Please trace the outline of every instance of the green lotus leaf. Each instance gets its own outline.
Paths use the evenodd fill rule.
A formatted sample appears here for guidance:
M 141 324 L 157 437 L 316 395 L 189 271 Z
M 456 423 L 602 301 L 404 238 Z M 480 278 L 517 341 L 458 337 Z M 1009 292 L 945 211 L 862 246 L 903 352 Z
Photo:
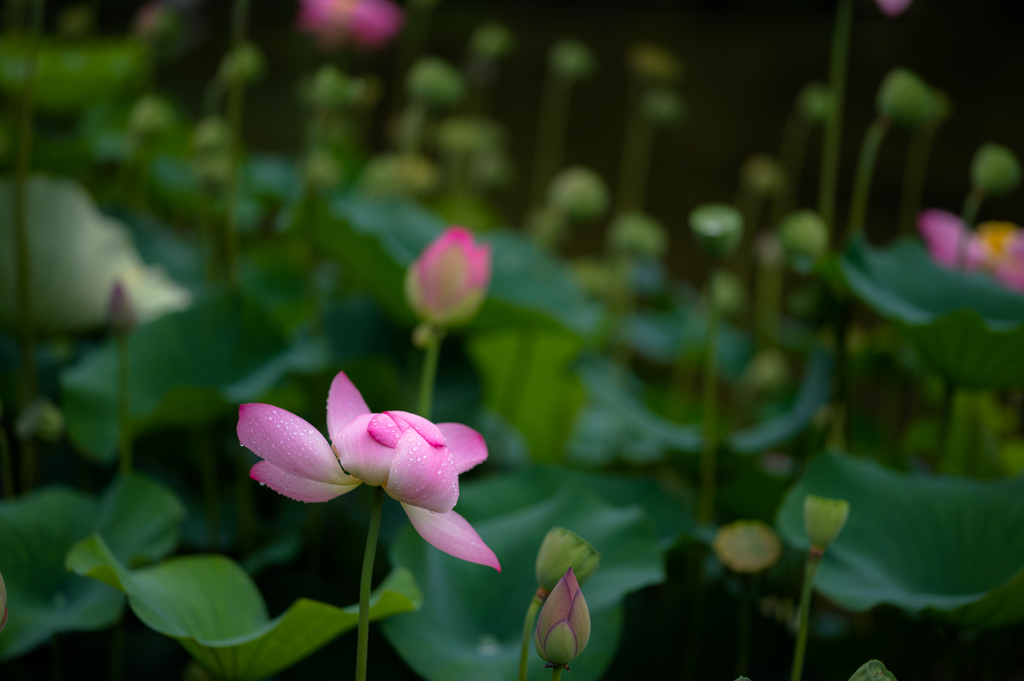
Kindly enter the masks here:
M 133 611 L 148 627 L 178 641 L 200 663 L 220 678 L 229 681 L 259 681 L 291 666 L 358 624 L 358 604 L 342 608 L 309 599 L 298 599 L 280 616 L 271 620 L 262 597 L 253 581 L 241 566 L 224 556 L 213 555 L 178 557 L 154 566 L 136 570 L 127 569 L 109 549 L 101 536 L 93 535 L 76 544 L 67 555 L 67 568 L 77 574 L 90 577 L 124 592 Z M 370 620 L 377 620 L 418 609 L 422 596 L 409 570 L 397 569 L 370 596 Z
M 140 565 L 166 556 L 176 548 L 178 541 L 178 525 L 184 514 L 183 507 L 173 493 L 161 484 L 139 475 L 116 479 L 100 498 L 96 499 L 66 487 L 47 487 L 13 500 L 0 503 L 0 568 L 8 590 L 9 620 L 0 639 L 0 660 L 14 658 L 48 641 L 54 634 L 71 631 L 91 631 L 105 628 L 118 621 L 123 610 L 124 597 L 103 586 L 69 573 L 64 569 L 64 556 L 75 542 L 95 531 L 107 537 L 113 554 L 130 565 Z
M 968 627 L 1001 627 L 1024 621 L 1024 477 L 994 482 L 944 476 L 922 477 L 891 471 L 874 462 L 838 454 L 825 454 L 816 460 L 785 498 L 775 521 L 784 541 L 803 550 L 809 547 L 803 523 L 803 500 L 808 494 L 849 500 L 849 520 L 823 557 L 816 581 L 817 590 L 848 610 L 864 611 L 881 604 L 890 604 L 912 613 L 926 612 L 936 618 Z
M 1024 308 L 1024 295 L 1010 291 L 985 274 L 954 271 L 936 264 L 918 241 L 902 240 L 885 249 L 872 248 L 861 237 L 852 241 L 842 258 L 842 270 L 853 292 L 878 313 L 901 324 L 908 338 L 923 358 L 936 370 L 957 385 L 978 388 L 1005 389 L 1024 385 Z

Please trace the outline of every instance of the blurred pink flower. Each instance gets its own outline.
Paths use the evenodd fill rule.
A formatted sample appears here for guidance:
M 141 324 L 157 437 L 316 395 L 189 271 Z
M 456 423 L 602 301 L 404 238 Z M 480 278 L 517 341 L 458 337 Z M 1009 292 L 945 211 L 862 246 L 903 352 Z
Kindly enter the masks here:
M 333 49 L 345 44 L 352 44 L 361 48 L 372 49 L 384 47 L 400 30 L 404 21 L 404 15 L 401 9 L 389 0 L 300 0 L 301 5 L 297 21 L 300 30 L 315 36 L 324 49 Z
M 876 0 L 876 3 L 881 11 L 889 17 L 894 17 L 898 16 L 906 11 L 912 3 L 912 0 Z
M 429 322 L 444 326 L 465 322 L 475 314 L 483 302 L 491 280 L 492 268 L 491 250 L 489 245 L 476 245 L 473 233 L 463 227 L 451 227 L 434 240 L 408 268 L 405 283 L 406 299 L 419 317 Z
M 249 477 L 294 500 L 306 502 L 325 502 L 364 484 L 382 487 L 403 506 L 417 532 L 431 545 L 460 559 L 501 569 L 496 557 L 466 520 L 452 510 L 459 496 L 458 475 L 485 461 L 488 453 L 483 437 L 470 427 L 455 423 L 435 424 L 417 415 L 397 410 L 374 415 L 344 372 L 340 372 L 332 382 L 327 401 L 327 426 L 333 448 L 315 427 L 288 411 L 266 404 L 241 404 L 237 432 L 240 442 L 263 459 L 252 467 Z
M 133 22 L 133 33 L 139 38 L 146 41 L 154 39 L 164 28 L 167 17 L 168 9 L 164 2 L 157 0 L 152 0 L 142 6 L 135 15 Z
M 969 230 L 961 218 L 947 211 L 935 209 L 921 211 L 918 220 L 918 227 L 933 259 L 944 267 L 955 268 L 962 267 L 967 270 L 984 270 L 989 272 L 1006 287 L 1018 291 L 1024 291 L 1024 231 L 1012 223 L 991 221 L 980 224 L 976 231 Z M 964 256 L 961 264 L 961 252 Z

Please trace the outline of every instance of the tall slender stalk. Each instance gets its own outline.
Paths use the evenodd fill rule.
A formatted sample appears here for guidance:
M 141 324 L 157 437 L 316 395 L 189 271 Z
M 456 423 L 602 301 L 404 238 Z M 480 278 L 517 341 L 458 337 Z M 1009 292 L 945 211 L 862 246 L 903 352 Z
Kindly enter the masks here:
M 842 129 L 848 58 L 854 6 L 853 0 L 839 0 L 833 31 L 829 81 L 830 103 L 828 114 L 825 122 L 824 141 L 819 189 L 818 212 L 835 233 L 835 210 L 841 149 Z
M 878 152 L 888 130 L 890 121 L 882 117 L 878 117 L 872 123 L 867 130 L 861 147 L 856 174 L 850 211 L 848 230 L 851 234 L 861 234 L 864 230 L 870 194 L 870 190 Z
M 698 523 L 702 526 L 709 525 L 713 521 L 715 497 L 717 438 L 717 380 L 716 347 L 720 314 L 713 299 L 712 288 L 715 272 L 712 271 L 707 287 L 708 323 L 708 334 L 703 377 L 703 406 L 704 444 L 701 463 L 701 482 L 698 505 Z
M 756 333 L 758 341 L 758 347 L 762 348 L 774 345 L 778 336 L 778 331 L 782 294 L 784 272 L 781 266 L 762 261 L 758 263 L 756 285 Z
M 418 414 L 427 419 L 431 418 L 433 395 L 441 343 L 443 336 L 441 332 L 432 334 L 425 351 L 419 389 L 418 408 Z
M 968 233 L 974 228 L 980 208 L 984 200 L 985 196 L 984 191 L 976 186 L 972 186 L 965 199 L 961 215 L 966 229 L 961 235 L 959 240 L 957 258 L 957 267 L 962 269 L 967 265 L 968 246 L 969 238 Z
M 13 202 L 13 215 L 17 272 L 16 286 L 17 292 L 20 357 L 21 361 L 19 388 L 21 410 L 32 403 L 38 396 L 38 376 L 36 363 L 31 281 L 31 256 L 28 237 L 27 212 L 27 196 L 31 162 L 33 133 L 34 89 L 39 38 L 41 32 L 45 0 L 31 0 L 22 88 L 18 104 L 18 139 Z M 34 483 L 36 462 L 36 447 L 30 436 L 21 441 L 21 468 L 23 493 L 30 491 Z
M 118 398 L 120 475 L 125 476 L 131 475 L 133 469 L 132 458 L 132 441 L 130 415 L 129 374 L 129 356 L 128 345 L 129 337 L 128 333 L 123 331 L 116 334 L 118 361 Z
M 360 587 L 356 681 L 366 681 L 368 646 L 369 604 L 373 568 L 382 514 L 384 495 L 384 486 L 375 486 L 374 491 L 374 497 L 362 568 Z
M 552 681 L 559 681 L 563 670 L 563 668 L 559 666 L 553 667 L 553 672 Z
M 526 681 L 528 676 L 529 645 L 533 637 L 536 617 L 544 602 L 540 595 L 540 589 L 534 596 L 525 616 L 521 645 L 518 681 Z
M 231 287 L 238 287 L 238 205 L 240 192 L 242 141 L 242 124 L 244 107 L 245 79 L 237 76 L 229 83 L 227 105 L 228 126 L 231 132 L 231 157 L 229 177 L 225 194 L 225 218 L 224 251 L 226 276 Z M 246 40 L 249 0 L 234 0 L 232 27 L 232 52 L 236 51 L 243 46 Z
M 812 125 L 798 111 L 794 110 L 787 119 L 782 138 L 780 152 L 780 160 L 786 173 L 786 185 L 780 198 L 773 202 L 772 223 L 776 224 L 797 206 L 805 159 L 807 145 Z
M 905 165 L 899 215 L 899 231 L 904 234 L 913 233 L 916 217 L 921 208 L 930 152 L 936 129 L 936 126 L 925 126 L 912 133 L 910 144 Z
M 531 211 L 543 206 L 545 190 L 549 181 L 563 163 L 566 128 L 568 117 L 572 82 L 552 69 L 549 69 L 545 79 L 539 115 L 530 200 Z
M 645 202 L 654 131 L 653 126 L 638 109 L 633 114 L 626 130 L 617 196 L 617 208 L 619 212 L 630 210 L 642 210 Z
M 813 594 L 813 584 L 817 569 L 821 559 L 821 553 L 812 549 L 809 554 L 805 566 L 805 572 L 800 604 L 800 619 L 798 636 L 793 659 L 791 681 L 801 681 L 809 629 L 810 607 Z

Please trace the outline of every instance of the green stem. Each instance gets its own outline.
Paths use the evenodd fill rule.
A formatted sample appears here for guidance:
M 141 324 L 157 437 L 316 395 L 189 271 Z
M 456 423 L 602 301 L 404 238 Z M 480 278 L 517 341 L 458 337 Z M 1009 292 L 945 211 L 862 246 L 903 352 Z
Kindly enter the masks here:
M 33 130 L 34 94 L 37 55 L 45 4 L 44 0 L 33 0 L 31 4 L 23 86 L 19 102 L 18 121 L 18 144 L 14 186 L 13 210 L 17 272 L 16 286 L 17 290 L 20 353 L 21 357 L 20 408 L 24 409 L 38 397 L 38 375 L 35 357 L 33 312 L 31 282 L 31 257 L 28 235 L 27 197 L 32 153 Z M 29 492 L 34 484 L 36 447 L 30 436 L 21 441 L 22 475 L 23 492 Z
M 545 80 L 539 116 L 530 201 L 531 210 L 539 209 L 543 205 L 547 184 L 563 163 L 565 140 L 571 93 L 571 81 L 560 76 L 554 70 L 549 70 Z
M 418 155 L 422 142 L 423 132 L 428 115 L 428 109 L 426 103 L 421 100 L 415 99 L 411 103 L 403 115 L 401 135 L 399 144 L 401 152 L 408 155 Z
M 529 645 L 533 636 L 536 617 L 544 602 L 539 596 L 535 594 L 527 611 L 524 624 L 521 646 L 519 672 L 518 681 L 527 681 L 528 672 Z
M 835 365 L 831 415 L 827 440 L 828 448 L 848 451 L 849 410 L 848 355 L 849 351 L 847 334 L 849 322 L 850 310 L 848 306 L 839 311 L 839 317 L 835 326 L 836 358 Z
M 791 677 L 791 681 L 801 681 L 809 629 L 810 609 L 813 592 L 813 583 L 820 559 L 820 555 L 816 555 L 813 548 L 808 556 L 806 564 L 800 604 L 800 620 L 798 636 L 794 654 Z
M 717 440 L 716 436 L 717 402 L 717 383 L 716 344 L 719 322 L 719 311 L 713 300 L 711 283 L 714 279 L 715 271 L 712 271 L 707 287 L 708 325 L 707 345 L 704 358 L 703 397 L 704 444 L 701 465 L 701 483 L 698 507 L 698 523 L 704 527 L 712 522 L 714 513 Z
M 848 58 L 854 8 L 854 0 L 839 0 L 833 31 L 829 81 L 830 103 L 828 114 L 825 122 L 824 141 L 819 189 L 818 212 L 828 225 L 835 230 L 835 209 L 840 159 L 843 116 Z
M 132 442 L 130 416 L 129 371 L 129 353 L 128 348 L 129 334 L 122 332 L 116 333 L 118 360 L 118 387 L 119 441 L 120 475 L 125 476 L 131 475 L 133 469 L 132 460 Z
M 225 222 L 224 245 L 225 273 L 230 286 L 234 289 L 238 284 L 238 206 L 240 193 L 242 138 L 242 125 L 244 106 L 245 83 L 242 78 L 236 76 L 229 85 L 227 107 L 228 122 L 231 135 L 231 150 L 230 169 L 225 198 Z M 232 32 L 232 51 L 238 50 L 245 42 L 247 21 L 249 9 L 249 0 L 235 0 L 233 9 Z
M 766 264 L 762 262 L 758 267 L 757 273 L 756 310 L 758 346 L 762 348 L 774 345 L 778 336 L 778 328 L 781 304 L 783 279 L 784 272 L 781 267 Z
M 962 211 L 962 219 L 967 230 L 962 234 L 958 248 L 957 262 L 959 269 L 965 267 L 968 250 L 968 232 L 974 229 L 978 214 L 985 197 L 984 191 L 976 186 L 973 185 L 965 199 Z
M 848 229 L 851 234 L 862 234 L 864 230 L 870 194 L 871 183 L 876 163 L 877 155 L 889 127 L 889 121 L 882 117 L 878 117 L 870 125 L 865 135 L 860 152 L 856 174 L 849 219 Z
M 629 210 L 642 210 L 645 202 L 646 191 L 654 134 L 654 130 L 641 111 L 637 110 L 633 114 L 626 131 L 619 182 L 617 202 L 618 213 Z
M 782 218 L 793 210 L 797 204 L 806 153 L 806 148 L 811 128 L 810 124 L 797 111 L 793 111 L 788 117 L 783 134 L 780 151 L 780 159 L 786 174 L 786 185 L 780 199 L 773 202 L 773 224 L 777 224 Z
M 552 681 L 559 681 L 563 670 L 563 668 L 559 666 L 553 667 L 553 672 Z
M 432 334 L 425 350 L 419 390 L 418 411 L 417 413 L 427 419 L 431 418 L 432 402 L 441 342 L 443 338 L 443 333 L 438 331 Z
M 381 520 L 384 496 L 384 486 L 376 486 L 374 490 L 373 506 L 364 555 L 360 586 L 356 681 L 365 681 L 367 666 L 369 614 L 369 603 L 373 568 Z
M 915 131 L 912 135 L 905 165 L 899 217 L 899 232 L 906 234 L 913 234 L 916 217 L 921 207 L 927 172 L 931 146 L 936 128 L 932 126 L 928 126 Z

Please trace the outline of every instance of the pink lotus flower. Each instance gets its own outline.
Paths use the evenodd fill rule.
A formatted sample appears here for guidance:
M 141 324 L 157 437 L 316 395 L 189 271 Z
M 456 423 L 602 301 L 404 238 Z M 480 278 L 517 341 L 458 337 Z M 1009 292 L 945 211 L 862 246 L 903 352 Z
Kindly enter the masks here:
M 483 302 L 491 280 L 492 266 L 490 245 L 477 246 L 472 232 L 462 227 L 451 227 L 434 240 L 408 268 L 405 283 L 406 298 L 415 313 L 426 321 L 442 326 L 449 326 L 467 321 L 476 313 Z
M 398 6 L 388 0 L 300 0 L 301 5 L 297 21 L 299 30 L 315 36 L 322 48 L 333 49 L 348 43 L 361 48 L 372 49 L 383 47 L 398 33 L 404 23 L 404 14 Z
M 881 11 L 889 17 L 894 17 L 898 16 L 906 11 L 912 3 L 912 0 L 876 0 L 876 3 Z
M 470 427 L 455 423 L 435 424 L 417 415 L 399 411 L 372 414 L 358 390 L 342 371 L 333 380 L 327 400 L 327 426 L 333 448 L 315 427 L 288 411 L 266 404 L 241 404 L 237 432 L 240 442 L 262 458 L 250 471 L 251 478 L 292 499 L 305 502 L 324 502 L 350 491 L 362 483 L 381 487 L 402 505 L 416 530 L 429 544 L 460 559 L 501 569 L 497 558 L 465 519 L 452 510 L 459 496 L 458 476 L 487 459 L 487 448 L 482 436 Z
M 932 257 L 937 263 L 950 268 L 962 268 L 969 271 L 983 270 L 988 272 L 1005 286 L 1016 291 L 1024 291 L 1024 231 L 1009 222 L 987 222 L 980 224 L 975 231 L 968 229 L 961 218 L 945 210 L 931 209 L 920 212 L 918 220 L 918 227 Z

